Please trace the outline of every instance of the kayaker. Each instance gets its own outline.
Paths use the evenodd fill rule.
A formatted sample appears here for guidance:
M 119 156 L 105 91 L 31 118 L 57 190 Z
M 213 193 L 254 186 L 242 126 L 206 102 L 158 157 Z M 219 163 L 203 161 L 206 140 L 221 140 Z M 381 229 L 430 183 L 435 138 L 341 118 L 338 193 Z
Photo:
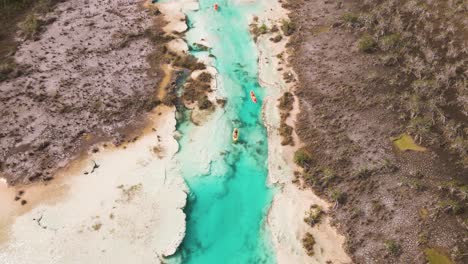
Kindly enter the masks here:
M 239 132 L 238 128 L 235 128 L 232 135 L 233 141 L 236 142 L 238 141 L 239 133 Z
M 250 95 L 251 99 L 254 103 L 257 103 L 257 99 L 255 93 L 252 91 L 250 91 Z

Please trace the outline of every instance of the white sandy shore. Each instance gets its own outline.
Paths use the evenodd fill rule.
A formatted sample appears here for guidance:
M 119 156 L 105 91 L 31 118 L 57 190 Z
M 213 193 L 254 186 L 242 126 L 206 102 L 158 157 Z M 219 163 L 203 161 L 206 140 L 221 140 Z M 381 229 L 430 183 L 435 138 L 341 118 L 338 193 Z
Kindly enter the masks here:
M 173 137 L 176 123 L 173 108 L 158 107 L 152 115 L 151 126 L 156 128 L 137 141 L 119 149 L 103 149 L 60 175 L 58 179 L 47 186 L 37 185 L 24 188 L 25 192 L 22 198 L 29 202 L 25 207 L 12 200 L 19 188 L 0 188 L 2 203 L 0 219 L 3 229 L 0 246 L 0 263 L 31 263 L 33 255 L 35 263 L 158 263 L 162 257 L 173 254 L 184 237 L 185 227 L 185 216 L 182 210 L 185 205 L 187 189 L 183 180 L 179 177 L 175 162 L 172 158 L 179 146 Z M 91 173 L 94 162 L 100 166 Z
M 350 263 L 351 261 L 343 250 L 344 237 L 338 234 L 335 229 L 331 226 L 327 217 L 318 225 L 312 228 L 302 220 L 312 204 L 321 205 L 326 210 L 331 206 L 318 197 L 310 190 L 302 190 L 291 182 L 294 178 L 293 171 L 297 169 L 293 162 L 293 153 L 300 143 L 296 134 L 294 134 L 295 147 L 281 145 L 281 137 L 278 132 L 280 117 L 277 100 L 281 97 L 284 92 L 293 90 L 293 84 L 286 84 L 281 77 L 284 71 L 295 72 L 287 65 L 286 38 L 278 43 L 274 43 L 268 39 L 275 35 L 268 34 L 259 37 L 257 44 L 259 51 L 259 78 L 261 85 L 267 89 L 267 99 L 264 104 L 263 115 L 268 132 L 269 148 L 269 182 L 279 187 L 279 191 L 275 196 L 268 217 L 267 222 L 277 254 L 278 263 L 325 263 L 330 260 L 334 263 Z M 275 24 L 279 26 L 282 19 L 287 19 L 287 12 L 275 0 L 273 3 L 269 2 L 265 11 L 259 17 L 259 23 L 264 23 L 269 27 Z M 314 250 L 314 256 L 308 256 L 303 247 L 301 240 L 306 232 L 310 232 L 314 236 L 316 243 Z M 295 118 L 299 110 L 297 97 L 294 108 L 287 123 L 294 127 Z M 276 55 L 284 51 L 283 60 L 279 60 Z M 278 73 L 278 68 L 283 68 L 283 71 Z
M 54 180 L 47 185 L 39 184 L 23 187 L 8 187 L 4 181 L 0 180 L 0 263 L 131 263 L 161 263 L 164 256 L 173 255 L 185 235 L 185 215 L 182 210 L 185 205 L 188 190 L 180 175 L 175 161 L 173 157 L 179 148 L 174 136 L 176 122 L 174 108 L 159 106 L 150 115 L 150 126 L 141 138 L 135 142 L 119 148 L 107 147 L 72 164 L 56 175 Z M 95 5 L 97 0 L 90 0 L 89 4 L 94 6 L 93 12 L 102 12 L 98 9 L 107 5 Z M 138 9 L 136 3 L 127 4 L 133 7 L 124 10 L 128 12 L 145 12 Z M 25 192 L 19 201 L 13 200 L 20 190 Z M 70 2 L 60 3 L 58 8 L 65 9 Z M 21 200 L 27 201 L 26 205 L 21 206 Z M 95 162 L 98 166 L 92 173 Z M 179 44 L 178 48 L 185 48 Z

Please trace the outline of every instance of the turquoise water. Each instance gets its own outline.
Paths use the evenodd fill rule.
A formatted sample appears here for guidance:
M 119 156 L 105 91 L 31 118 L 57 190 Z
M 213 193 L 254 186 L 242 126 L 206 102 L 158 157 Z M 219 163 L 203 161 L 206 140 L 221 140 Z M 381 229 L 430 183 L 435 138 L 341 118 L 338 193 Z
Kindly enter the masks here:
M 191 28 L 186 35 L 187 43 L 199 42 L 201 35 L 207 36 L 213 48 L 208 52 L 216 57 L 213 65 L 218 71 L 216 78 L 218 85 L 217 97 L 226 97 L 227 103 L 224 109 L 218 109 L 203 126 L 195 126 L 189 121 L 179 123 L 178 130 L 183 134 L 179 141 L 180 149 L 177 158 L 180 165 L 182 175 L 190 189 L 189 201 L 185 211 L 187 215 L 187 225 L 186 236 L 179 250 L 178 257 L 183 263 L 275 263 L 275 258 L 269 242 L 268 234 L 264 229 L 266 215 L 272 199 L 273 191 L 266 186 L 268 149 L 266 130 L 262 123 L 261 112 L 262 99 L 264 92 L 258 83 L 257 54 L 256 48 L 249 33 L 248 18 L 260 10 L 260 3 L 242 3 L 230 0 L 217 1 L 211 0 L 200 0 L 200 11 L 187 13 Z M 237 144 L 232 143 L 231 134 L 234 127 L 240 128 L 240 138 Z M 250 101 L 249 90 L 255 91 L 258 101 L 257 105 Z M 207 57 L 207 52 L 192 52 L 196 57 Z M 220 12 L 215 12 L 212 8 L 215 1 L 220 5 Z

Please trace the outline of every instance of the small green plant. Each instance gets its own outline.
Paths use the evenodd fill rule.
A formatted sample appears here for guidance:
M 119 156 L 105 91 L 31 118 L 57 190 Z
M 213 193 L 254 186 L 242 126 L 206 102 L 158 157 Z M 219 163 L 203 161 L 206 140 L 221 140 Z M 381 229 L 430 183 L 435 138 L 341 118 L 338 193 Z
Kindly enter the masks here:
M 460 203 L 458 201 L 449 199 L 450 200 L 445 200 L 438 203 L 438 209 L 455 215 L 460 214 L 464 211 L 463 205 Z
M 12 60 L 7 60 L 1 63 L 0 64 L 0 81 L 2 81 L 8 78 L 9 74 L 13 72 L 14 71 L 16 67 L 16 63 Z
M 322 174 L 321 183 L 322 187 L 324 187 L 328 186 L 328 184 L 336 178 L 336 174 L 335 173 L 332 169 L 328 168 L 326 168 L 322 170 Z
M 267 26 L 263 23 L 258 29 L 259 34 L 265 34 L 269 31 L 268 30 Z
M 288 92 L 285 92 L 282 97 L 278 100 L 279 102 L 279 109 L 285 111 L 291 111 L 293 108 L 294 101 L 294 97 L 292 93 Z
M 311 233 L 307 232 L 302 240 L 303 246 L 309 256 L 313 256 L 314 254 L 314 249 L 313 249 L 316 242 L 315 243 L 315 239 Z
M 341 18 L 345 23 L 351 26 L 354 26 L 359 24 L 359 16 L 356 14 L 350 13 L 346 13 L 342 15 Z
M 415 140 L 421 143 L 423 138 L 424 138 L 430 134 L 433 124 L 431 118 L 427 117 L 421 117 L 417 116 L 417 117 L 412 118 L 409 123 L 408 128 L 411 134 L 413 134 L 415 138 Z
M 294 155 L 294 162 L 298 165 L 304 168 L 310 166 L 312 162 L 312 159 L 310 155 L 306 149 L 305 148 L 301 148 L 296 151 Z
M 282 36 L 281 35 L 277 35 L 274 37 L 270 38 L 271 41 L 275 43 L 277 43 L 281 41 L 282 40 Z
M 292 127 L 288 125 L 284 122 L 281 122 L 279 129 L 278 129 L 281 136 L 282 136 L 282 140 L 281 145 L 285 146 L 286 145 L 293 145 L 294 143 L 292 135 L 293 131 L 293 127 Z
M 198 101 L 198 106 L 200 110 L 205 110 L 211 108 L 213 105 L 211 101 L 210 101 L 206 95 L 204 95 L 196 101 Z
M 394 34 L 390 34 L 385 36 L 381 38 L 380 42 L 380 46 L 382 50 L 387 51 L 391 49 L 397 48 L 401 43 L 401 38 L 400 34 L 396 33 Z
M 40 27 L 40 22 L 37 17 L 34 13 L 30 13 L 25 19 L 24 21 L 19 24 L 22 33 L 25 37 L 29 39 L 34 37 L 39 31 Z
M 312 171 L 308 170 L 306 171 L 304 171 L 304 173 L 302 175 L 304 182 L 312 186 L 315 186 L 317 183 L 318 182 L 317 179 Z
M 197 78 L 198 81 L 207 83 L 211 82 L 212 78 L 212 75 L 211 74 L 207 72 L 204 72 L 200 74 Z
M 405 181 L 406 185 L 413 189 L 417 191 L 422 191 L 426 190 L 426 187 L 423 182 L 419 179 L 410 179 Z
M 368 34 L 364 34 L 358 41 L 357 45 L 360 52 L 370 53 L 376 50 L 377 44 L 373 37 Z
M 468 200 L 468 185 L 463 185 L 459 187 L 457 193 L 456 192 L 457 197 L 463 201 L 464 201 Z
M 401 246 L 397 244 L 398 243 L 394 240 L 390 239 L 391 240 L 386 240 L 384 243 L 386 250 L 387 248 L 388 253 L 394 256 L 397 256 L 401 254 Z
M 296 28 L 296 26 L 294 22 L 287 20 L 282 20 L 281 28 L 285 36 L 289 36 L 293 34 L 295 32 Z
M 426 245 L 429 241 L 429 236 L 427 232 L 423 232 L 418 235 L 418 245 Z
M 343 192 L 337 189 L 332 189 L 329 196 L 332 201 L 335 202 L 336 205 L 343 204 L 345 203 L 346 199 L 346 194 Z
M 321 206 L 316 205 L 312 205 L 309 211 L 304 219 L 304 223 L 305 222 L 312 227 L 320 222 L 321 219 L 324 212 Z
M 359 169 L 354 173 L 354 176 L 360 179 L 365 179 L 372 175 L 373 174 L 373 170 L 372 170 L 367 167 L 363 167 Z
M 102 225 L 102 224 L 98 222 L 99 223 L 95 223 L 92 227 L 93 230 L 98 231 L 101 229 Z

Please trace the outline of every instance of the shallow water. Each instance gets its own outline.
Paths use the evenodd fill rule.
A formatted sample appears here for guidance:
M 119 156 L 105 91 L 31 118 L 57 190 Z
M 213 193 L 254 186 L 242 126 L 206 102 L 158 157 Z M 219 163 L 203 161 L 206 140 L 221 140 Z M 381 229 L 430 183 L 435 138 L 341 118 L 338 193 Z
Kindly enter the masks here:
M 275 263 L 267 232 L 264 228 L 264 222 L 273 194 L 266 184 L 268 151 L 266 130 L 262 123 L 261 112 L 263 89 L 258 83 L 257 51 L 249 33 L 248 19 L 261 9 L 261 4 L 254 2 L 200 0 L 200 10 L 187 13 L 191 28 L 186 35 L 187 43 L 203 42 L 202 37 L 213 48 L 208 52 L 192 52 L 195 56 L 206 59 L 209 52 L 216 57 L 211 63 L 218 71 L 216 78 L 218 86 L 216 97 L 226 97 L 227 103 L 224 109 L 219 108 L 203 126 L 196 126 L 188 121 L 180 123 L 178 129 L 183 137 L 179 140 L 180 148 L 177 158 L 182 174 L 188 185 L 191 193 L 186 211 L 187 217 L 187 230 L 185 239 L 179 251 L 178 259 L 185 263 L 270 263 Z M 240 138 L 237 144 L 232 143 L 231 134 L 235 126 L 240 129 Z M 257 94 L 258 103 L 254 105 L 249 96 L 250 89 Z M 221 9 L 217 12 L 212 9 L 216 1 Z

